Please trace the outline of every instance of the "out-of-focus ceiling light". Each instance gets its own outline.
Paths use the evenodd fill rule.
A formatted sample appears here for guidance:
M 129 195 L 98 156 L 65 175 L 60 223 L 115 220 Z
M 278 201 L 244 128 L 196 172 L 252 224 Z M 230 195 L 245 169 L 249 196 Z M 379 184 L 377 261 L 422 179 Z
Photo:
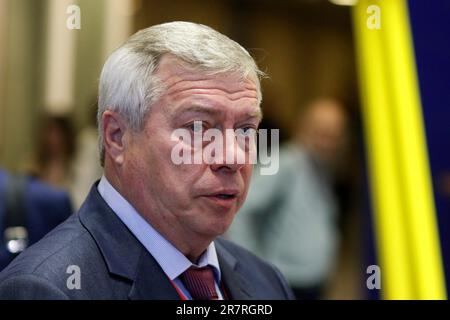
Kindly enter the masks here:
M 338 5 L 344 5 L 349 6 L 356 5 L 358 1 L 359 0 L 328 0 L 332 3 Z

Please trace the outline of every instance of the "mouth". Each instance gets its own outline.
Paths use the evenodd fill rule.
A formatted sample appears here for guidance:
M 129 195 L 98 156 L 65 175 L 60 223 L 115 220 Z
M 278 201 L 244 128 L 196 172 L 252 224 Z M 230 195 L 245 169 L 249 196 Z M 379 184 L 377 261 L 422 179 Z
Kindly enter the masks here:
M 212 197 L 216 197 L 216 198 L 228 200 L 226 199 L 232 199 L 236 198 L 236 195 L 232 194 L 219 193 L 221 194 L 212 195 Z
M 227 208 L 231 208 L 235 203 L 238 197 L 238 192 L 234 190 L 224 190 L 226 191 L 221 191 L 217 192 L 204 196 L 204 197 L 212 202 L 217 205 L 221 207 Z
M 211 197 L 216 197 L 222 199 L 232 199 L 237 197 L 239 192 L 237 191 L 239 190 L 231 189 L 222 189 L 224 190 L 219 190 L 215 192 L 211 193 L 206 196 Z

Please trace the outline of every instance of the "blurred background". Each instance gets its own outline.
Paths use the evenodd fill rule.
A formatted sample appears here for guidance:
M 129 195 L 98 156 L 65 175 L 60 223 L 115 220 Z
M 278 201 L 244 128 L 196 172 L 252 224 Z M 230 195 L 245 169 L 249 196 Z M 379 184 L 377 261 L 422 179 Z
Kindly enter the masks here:
M 449 240 L 450 214 L 450 98 L 448 89 L 450 69 L 450 7 L 448 1 L 431 1 L 426 7 L 423 1 L 378 0 L 370 1 L 286 0 L 170 0 L 0 0 L 0 168 L 38 178 L 53 187 L 67 191 L 75 209 L 79 207 L 91 186 L 102 174 L 98 161 L 95 117 L 98 80 L 105 58 L 130 35 L 138 30 L 158 23 L 181 20 L 207 24 L 245 46 L 269 77 L 262 82 L 264 119 L 261 128 L 279 128 L 282 144 L 280 174 L 273 177 L 255 177 L 249 198 L 228 236 L 279 266 L 300 297 L 316 299 L 446 298 L 446 273 L 450 277 Z M 366 269 L 371 265 L 380 266 L 381 285 L 372 276 L 378 274 Z M 280 193 L 279 181 L 289 187 Z

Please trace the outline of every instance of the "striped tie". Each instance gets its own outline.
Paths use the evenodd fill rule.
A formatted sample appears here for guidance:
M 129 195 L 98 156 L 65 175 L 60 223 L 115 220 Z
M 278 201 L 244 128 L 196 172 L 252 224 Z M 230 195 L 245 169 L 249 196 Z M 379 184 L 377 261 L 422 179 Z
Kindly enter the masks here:
M 215 287 L 215 283 L 212 269 L 208 266 L 199 268 L 192 266 L 182 274 L 182 280 L 191 295 L 194 300 L 217 300 L 218 296 Z

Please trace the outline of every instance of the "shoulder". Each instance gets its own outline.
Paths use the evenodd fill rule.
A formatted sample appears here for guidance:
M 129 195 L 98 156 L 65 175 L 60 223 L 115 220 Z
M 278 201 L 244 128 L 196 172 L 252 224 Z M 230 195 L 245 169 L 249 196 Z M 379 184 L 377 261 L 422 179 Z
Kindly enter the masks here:
M 21 254 L 5 269 L 0 274 L 0 284 L 5 278 L 14 274 L 30 274 L 42 272 L 46 270 L 50 271 L 66 261 L 67 257 L 71 256 L 78 251 L 84 249 L 82 242 L 86 242 L 88 234 L 86 229 L 80 223 L 77 215 L 74 215 L 60 225 L 35 244 L 30 247 Z
M 2 282 L 0 288 L 0 299 L 5 300 L 39 300 L 43 299 L 54 300 L 66 300 L 70 298 L 62 291 L 58 288 L 50 283 L 46 279 L 30 274 L 26 274 L 22 275 L 15 275 Z
M 0 299 L 30 299 L 35 298 L 52 299 L 69 297 L 67 282 L 74 266 L 88 277 L 92 274 L 107 273 L 100 253 L 88 231 L 83 227 L 77 215 L 73 215 L 38 242 L 19 255 L 11 264 L 0 273 Z

